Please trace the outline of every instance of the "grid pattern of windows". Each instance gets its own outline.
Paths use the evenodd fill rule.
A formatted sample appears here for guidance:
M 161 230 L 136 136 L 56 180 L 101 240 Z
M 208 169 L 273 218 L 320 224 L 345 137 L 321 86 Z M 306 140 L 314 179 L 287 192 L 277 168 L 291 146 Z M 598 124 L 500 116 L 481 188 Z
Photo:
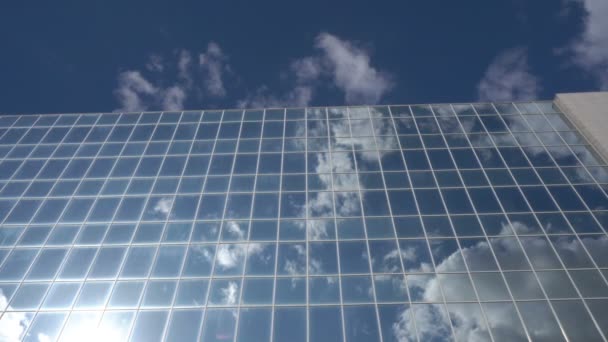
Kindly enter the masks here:
M 308 341 L 547 340 L 605 340 L 608 336 L 608 168 L 550 102 L 132 113 L 0 116 L 0 340 L 65 341 L 89 339 L 147 341 Z

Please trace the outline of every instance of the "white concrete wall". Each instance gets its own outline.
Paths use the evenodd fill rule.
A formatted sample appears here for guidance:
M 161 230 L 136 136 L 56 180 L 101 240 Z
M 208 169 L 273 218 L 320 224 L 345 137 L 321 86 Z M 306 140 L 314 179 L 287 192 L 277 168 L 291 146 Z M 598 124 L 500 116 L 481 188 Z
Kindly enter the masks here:
M 597 153 L 607 162 L 608 160 L 608 92 L 589 92 L 585 93 L 572 93 L 556 94 L 555 103 L 578 129 L 589 141 L 594 147 Z

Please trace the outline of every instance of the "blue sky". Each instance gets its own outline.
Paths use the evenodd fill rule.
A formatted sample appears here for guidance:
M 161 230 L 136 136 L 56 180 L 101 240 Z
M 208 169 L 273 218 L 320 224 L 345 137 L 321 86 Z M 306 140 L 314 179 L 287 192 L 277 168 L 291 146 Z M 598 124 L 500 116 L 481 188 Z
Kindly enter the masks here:
M 288 1 L 149 1 L 142 2 L 110 1 L 69 1 L 31 3 L 13 2 L 0 5 L 0 113 L 90 112 L 124 110 L 165 110 L 242 107 L 447 102 L 487 100 L 551 99 L 558 92 L 591 91 L 608 88 L 608 0 L 538 0 L 388 1 L 380 3 L 365 1 L 311 1 L 299 3 Z

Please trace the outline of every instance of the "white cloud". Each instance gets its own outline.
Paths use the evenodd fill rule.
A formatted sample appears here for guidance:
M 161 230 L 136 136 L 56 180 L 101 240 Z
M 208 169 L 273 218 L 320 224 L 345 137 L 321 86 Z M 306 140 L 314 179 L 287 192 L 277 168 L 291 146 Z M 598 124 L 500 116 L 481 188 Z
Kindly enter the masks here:
M 511 340 L 525 337 L 520 329 L 521 323 L 510 303 L 502 303 L 498 305 L 484 305 L 485 314 L 489 320 L 487 324 L 478 306 L 459 304 L 450 304 L 445 308 L 440 305 L 415 305 L 402 311 L 392 326 L 393 335 L 399 340 L 415 340 L 414 331 L 414 321 L 420 338 L 424 340 L 450 336 L 449 325 L 451 321 L 456 340 L 483 341 L 488 339 L 488 324 L 495 340 Z M 443 302 L 443 296 L 457 295 L 470 291 L 471 284 L 467 277 L 451 278 L 450 282 L 442 281 L 434 275 L 425 277 L 421 276 L 408 277 L 409 289 L 416 287 L 423 295 L 424 301 L 432 303 Z M 531 236 L 520 240 L 531 261 L 540 267 L 554 269 L 554 253 L 546 238 Z M 532 324 L 524 323 L 533 339 L 552 341 L 559 340 L 562 332 L 555 328 L 555 322 L 552 317 L 548 317 L 542 312 L 543 308 L 537 305 L 532 308 L 542 311 L 537 314 L 528 314 L 538 319 Z M 586 259 L 588 255 L 576 239 L 563 238 L 554 241 L 554 246 L 562 258 L 567 255 L 570 260 Z M 473 260 L 480 265 L 485 262 L 494 263 L 494 255 L 487 242 L 482 241 L 461 250 L 467 260 Z M 515 238 L 490 238 L 494 251 L 503 261 L 519 254 L 522 249 Z M 441 273 L 458 272 L 462 271 L 461 259 L 457 251 L 437 264 L 436 270 Z M 608 239 L 604 235 L 586 239 L 585 244 L 593 256 L 608 247 Z M 532 293 L 540 286 L 533 276 L 517 284 L 519 292 Z M 547 282 L 543 284 L 547 293 L 557 293 L 565 284 Z M 589 339 L 590 332 L 572 327 L 568 334 Z M 485 277 L 476 278 L 475 286 L 500 291 L 494 284 L 483 284 Z M 402 256 L 408 258 L 416 257 L 414 252 L 402 251 Z M 524 226 L 522 222 L 513 222 L 518 226 Z M 587 288 L 597 286 L 588 283 Z
M 306 273 L 306 253 L 305 246 L 301 244 L 292 244 L 287 247 L 289 251 L 285 251 L 291 256 L 285 262 L 283 266 L 283 271 L 287 274 L 291 275 L 304 274 Z
M 316 40 L 315 46 L 322 51 L 323 62 L 329 64 L 329 72 L 334 81 L 336 86 L 344 92 L 346 103 L 361 103 L 372 104 L 377 103 L 384 94 L 392 88 L 393 84 L 390 76 L 377 70 L 371 66 L 370 56 L 368 52 L 356 46 L 352 43 L 341 39 L 328 33 L 321 33 Z
M 183 109 L 183 103 L 187 96 L 186 92 L 183 87 L 176 86 L 172 86 L 164 91 L 164 95 L 162 99 L 162 105 L 163 109 L 170 110 L 174 111 Z
M 320 59 L 317 57 L 308 56 L 297 60 L 292 63 L 290 67 L 291 70 L 295 75 L 298 80 L 305 81 L 316 80 L 321 74 L 323 72 Z
M 167 197 L 161 197 L 157 202 L 154 207 L 153 209 L 153 213 L 161 218 L 166 219 L 168 216 L 171 210 L 173 203 L 173 198 Z
M 247 231 L 245 229 L 241 229 L 240 224 L 239 226 L 239 221 L 227 221 L 224 228 L 230 235 L 231 236 L 237 240 L 242 240 L 246 239 L 246 235 Z M 247 225 L 247 222 L 243 223 Z
M 204 77 L 203 77 L 205 89 L 211 96 L 222 97 L 226 95 L 226 91 L 223 82 L 223 76 L 225 72 L 230 72 L 230 68 L 226 61 L 227 59 L 220 48 L 216 43 L 212 42 L 208 44 L 207 51 L 199 55 L 199 64 L 203 73 Z
M 49 336 L 43 333 L 39 333 L 37 336 L 39 342 L 51 342 L 52 340 Z
M 265 85 L 259 87 L 242 100 L 238 102 L 240 107 L 305 106 L 309 105 L 317 91 L 321 88 L 335 88 L 344 94 L 344 101 L 348 104 L 362 103 L 371 104 L 378 103 L 384 95 L 394 87 L 393 76 L 372 66 L 370 53 L 352 42 L 337 37 L 328 33 L 320 33 L 315 40 L 314 47 L 316 51 L 314 55 L 300 58 L 293 61 L 287 71 L 283 73 L 292 84 L 288 85 L 289 91 L 274 93 Z
M 31 322 L 31 318 L 26 313 L 20 312 L 5 312 L 0 319 L 0 341 L 13 342 L 20 341 L 27 328 Z M 0 309 L 12 310 L 8 304 L 8 300 L 0 288 Z
M 263 252 L 263 248 L 260 244 L 254 243 L 249 244 L 223 244 L 219 246 L 217 250 L 216 261 L 217 266 L 222 270 L 226 270 L 231 269 L 243 264 L 245 256 L 247 255 L 250 257 L 256 254 Z
M 575 40 L 571 44 L 567 49 L 573 53 L 573 62 L 588 72 L 597 79 L 599 84 L 602 89 L 608 89 L 608 19 L 608 2 L 604 0 L 573 0 L 583 6 L 586 13 L 584 20 L 584 29 L 581 35 Z M 567 1 L 567 5 L 573 1 Z
M 118 78 L 118 87 L 114 92 L 114 93 L 121 105 L 121 109 L 125 111 L 134 111 L 145 110 L 147 107 L 145 103 L 147 102 L 157 94 L 158 89 L 142 76 L 139 71 L 127 71 L 120 74 Z
M 237 300 L 238 290 L 238 284 L 234 281 L 230 281 L 227 286 L 226 288 L 222 288 L 221 290 L 222 298 L 222 303 L 225 304 L 231 305 L 236 304 Z
M 230 245 L 220 245 L 217 250 L 216 263 L 224 270 L 233 268 L 242 263 L 246 254 L 247 248 L 247 244 L 234 244 Z
M 132 70 L 121 72 L 118 76 L 118 86 L 113 92 L 120 106 L 119 111 L 141 111 L 150 109 L 157 110 L 180 110 L 184 108 L 185 101 L 190 98 L 201 99 L 208 99 L 221 98 L 225 96 L 224 78 L 231 73 L 227 57 L 216 43 L 210 42 L 205 51 L 197 55 L 197 63 L 193 63 L 193 53 L 187 50 L 176 50 L 174 58 L 168 60 L 162 56 L 155 54 L 150 55 L 149 59 L 145 66 L 145 76 L 142 71 Z
M 514 48 L 505 51 L 500 54 L 492 61 L 478 85 L 478 98 L 482 101 L 503 101 L 532 99 L 537 98 L 540 90 L 539 80 L 530 72 L 528 63 L 527 50 L 523 48 Z
M 179 55 L 177 63 L 178 77 L 183 80 L 187 84 L 192 84 L 191 74 L 191 70 L 190 70 L 192 62 L 192 57 L 190 52 L 186 50 L 180 50 Z

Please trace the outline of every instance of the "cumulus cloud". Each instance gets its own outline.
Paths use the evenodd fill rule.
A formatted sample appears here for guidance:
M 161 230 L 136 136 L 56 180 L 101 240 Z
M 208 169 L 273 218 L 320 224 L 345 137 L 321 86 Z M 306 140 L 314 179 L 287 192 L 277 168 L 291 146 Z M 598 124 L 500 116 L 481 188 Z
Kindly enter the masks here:
M 205 89 L 211 96 L 222 97 L 226 95 L 226 91 L 224 87 L 223 77 L 224 73 L 230 71 L 230 67 L 227 63 L 227 59 L 218 44 L 211 42 L 208 46 L 206 53 L 200 54 L 199 57 L 199 65 L 203 73 L 204 77 L 203 77 Z
M 217 251 L 216 262 L 223 270 L 235 268 L 238 265 L 242 263 L 246 254 L 247 248 L 247 244 L 233 244 L 231 245 L 220 245 Z
M 240 107 L 308 106 L 319 91 L 337 91 L 343 94 L 345 104 L 376 104 L 394 87 L 393 76 L 373 65 L 370 52 L 358 44 L 327 33 L 320 33 L 316 38 L 313 45 L 314 53 L 292 61 L 286 69 L 280 73 L 281 79 L 285 84 L 279 92 L 264 85 L 258 86 L 235 104 Z M 120 111 L 166 110 L 181 110 L 186 103 L 224 99 L 227 94 L 226 85 L 227 80 L 236 78 L 226 55 L 217 43 L 210 42 L 205 51 L 197 52 L 181 49 L 174 51 L 170 57 L 152 53 L 141 70 L 134 69 L 121 72 L 117 78 L 117 86 L 114 92 Z
M 127 71 L 121 73 L 118 77 L 118 87 L 114 93 L 121 105 L 121 109 L 125 111 L 136 111 L 146 109 L 146 103 L 154 99 L 155 95 L 158 93 L 158 89 L 147 80 L 142 75 L 139 71 Z
M 197 54 L 184 49 L 175 51 L 173 58 L 166 58 L 156 54 L 150 55 L 144 71 L 134 70 L 129 70 L 122 72 L 118 75 L 118 84 L 114 94 L 120 106 L 119 111 L 127 111 L 159 110 L 182 110 L 187 99 L 207 99 L 222 98 L 227 94 L 223 83 L 226 76 L 232 74 L 227 58 L 218 44 L 210 42 L 205 51 Z
M 479 101 L 506 101 L 532 99 L 537 98 L 540 90 L 540 84 L 538 79 L 530 72 L 528 62 L 527 50 L 523 48 L 513 48 L 500 53 L 490 64 L 486 70 L 484 75 L 477 87 Z
M 329 64 L 329 72 L 334 81 L 336 86 L 344 92 L 346 103 L 377 103 L 384 94 L 392 88 L 393 84 L 390 76 L 375 69 L 371 64 L 369 53 L 349 42 L 327 33 L 321 33 L 316 40 L 316 48 L 322 51 L 322 62 Z
M 234 281 L 230 281 L 227 285 L 227 287 L 221 289 L 222 301 L 222 303 L 230 305 L 232 305 L 236 304 L 237 300 L 238 292 L 238 284 Z
M 235 239 L 236 240 L 242 240 L 246 239 L 246 234 L 247 232 L 245 228 L 241 228 L 239 221 L 234 221 L 230 220 L 232 221 L 227 221 L 224 227 L 225 232 Z
M 223 271 L 229 270 L 237 267 L 243 264 L 245 256 L 252 256 L 263 252 L 263 246 L 257 243 L 253 243 L 249 244 L 223 244 L 218 247 L 216 258 L 216 265 Z
M 583 7 L 586 14 L 584 21 L 584 28 L 581 34 L 565 49 L 572 53 L 573 62 L 588 72 L 597 79 L 599 86 L 603 89 L 608 89 L 608 20 L 608 2 L 603 0 L 571 0 L 564 2 L 568 5 L 575 3 Z
M 168 110 L 179 110 L 183 109 L 183 104 L 186 97 L 186 91 L 181 87 L 177 86 L 173 86 L 165 90 L 164 95 L 162 101 L 162 105 L 163 109 Z
M 20 341 L 31 321 L 31 317 L 27 313 L 19 312 L 12 312 L 5 312 L 0 320 L 0 340 L 9 342 Z M 0 309 L 4 309 L 11 310 L 11 308 L 8 304 L 8 300 L 2 290 L 0 288 Z
M 293 275 L 303 274 L 306 273 L 306 250 L 304 244 L 290 244 L 287 248 L 286 253 L 290 258 L 286 259 L 283 265 L 283 270 L 286 274 Z
M 158 217 L 165 219 L 168 217 L 172 207 L 173 203 L 173 198 L 167 197 L 162 197 L 160 198 L 159 198 L 153 209 L 153 214 Z
M 315 53 L 295 60 L 291 63 L 289 68 L 284 74 L 291 83 L 288 87 L 290 91 L 274 93 L 264 84 L 238 103 L 240 107 L 295 106 L 305 106 L 310 103 L 319 89 L 337 89 L 343 94 L 345 103 L 350 104 L 374 104 L 379 102 L 383 96 L 393 88 L 394 84 L 393 77 L 389 74 L 376 68 L 372 65 L 370 52 L 351 41 L 344 40 L 328 33 L 321 33 L 316 37 L 314 45 Z
M 451 335 L 450 324 L 457 340 L 478 341 L 488 340 L 490 331 L 495 340 L 512 340 L 525 338 L 522 323 L 526 325 L 527 331 L 534 340 L 550 341 L 563 339 L 552 314 L 544 301 L 517 304 L 528 305 L 525 309 L 519 308 L 524 316 L 524 323 L 520 321 L 513 304 L 506 302 L 495 305 L 487 303 L 483 305 L 485 316 L 477 305 L 448 303 L 466 294 L 474 297 L 471 280 L 465 274 L 455 277 L 449 272 L 458 272 L 462 271 L 460 252 L 457 251 L 437 262 L 436 269 L 443 276 L 431 275 L 416 275 L 407 277 L 410 293 L 420 293 L 423 301 L 431 303 L 442 303 L 444 297 L 449 298 L 447 306 L 436 304 L 422 304 L 404 308 L 392 325 L 392 331 L 397 340 L 415 340 L 414 331 L 418 332 L 420 339 L 447 338 Z M 494 265 L 494 253 L 500 261 L 517 259 L 523 247 L 536 269 L 555 269 L 556 256 L 553 247 L 564 260 L 585 260 L 589 257 L 578 240 L 565 238 L 552 241 L 553 249 L 548 240 L 543 237 L 529 236 L 519 242 L 514 238 L 490 238 L 489 243 L 484 240 L 462 249 L 462 253 L 467 261 L 475 261 L 480 268 L 484 262 L 487 269 L 498 269 Z M 484 296 L 496 299 L 509 294 L 501 294 L 506 289 L 494 281 L 503 283 L 501 278 L 485 277 L 492 273 L 473 273 L 473 284 Z M 514 293 L 533 293 L 539 289 L 539 284 L 535 277 L 531 275 L 527 277 L 517 277 L 517 289 L 512 289 Z M 603 236 L 585 238 L 585 245 L 591 254 L 608 246 L 608 238 Z M 583 340 L 590 339 L 594 332 L 586 328 L 569 327 L 568 336 Z M 572 285 L 556 281 L 544 281 L 542 285 L 547 293 L 557 293 Z M 402 257 L 412 258 L 416 255 L 411 251 L 402 252 Z M 588 283 L 581 287 L 590 288 L 606 285 Z M 523 275 L 528 272 L 512 272 L 511 275 Z M 527 321 L 525 317 L 536 317 L 534 322 Z M 521 226 L 525 223 L 515 221 L 514 225 Z M 592 279 L 585 279 L 587 283 Z

